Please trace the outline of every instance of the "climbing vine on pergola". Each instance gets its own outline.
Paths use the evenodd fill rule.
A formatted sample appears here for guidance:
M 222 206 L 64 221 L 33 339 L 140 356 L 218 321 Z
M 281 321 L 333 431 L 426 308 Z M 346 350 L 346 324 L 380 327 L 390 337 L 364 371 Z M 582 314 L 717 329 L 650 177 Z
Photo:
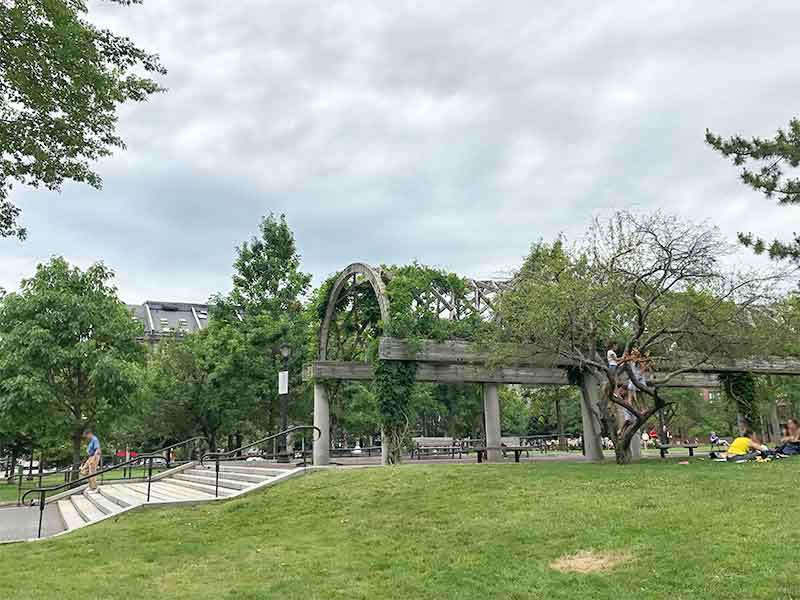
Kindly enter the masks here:
M 374 368 L 375 391 L 377 395 L 383 435 L 388 438 L 390 451 L 389 462 L 397 461 L 408 429 L 409 404 L 416 375 L 416 363 L 412 361 L 384 361 L 378 357 L 378 341 L 383 335 L 401 338 L 413 343 L 420 340 L 475 340 L 492 327 L 493 297 L 503 289 L 507 282 L 469 280 L 455 274 L 417 264 L 374 268 L 357 262 L 329 278 L 322 286 L 316 300 L 317 316 L 320 321 L 320 335 L 315 353 L 320 361 L 368 361 Z

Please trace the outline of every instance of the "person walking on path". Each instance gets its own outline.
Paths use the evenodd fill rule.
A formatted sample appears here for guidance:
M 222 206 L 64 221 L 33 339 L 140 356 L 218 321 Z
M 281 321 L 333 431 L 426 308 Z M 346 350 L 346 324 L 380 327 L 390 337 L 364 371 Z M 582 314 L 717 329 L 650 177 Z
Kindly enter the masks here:
M 88 441 L 87 452 L 87 458 L 81 470 L 85 470 L 87 475 L 94 475 L 100 466 L 101 456 L 101 448 L 100 443 L 96 435 L 88 428 L 84 433 L 84 438 Z M 97 484 L 96 477 L 89 478 L 89 491 L 93 493 L 97 493 Z

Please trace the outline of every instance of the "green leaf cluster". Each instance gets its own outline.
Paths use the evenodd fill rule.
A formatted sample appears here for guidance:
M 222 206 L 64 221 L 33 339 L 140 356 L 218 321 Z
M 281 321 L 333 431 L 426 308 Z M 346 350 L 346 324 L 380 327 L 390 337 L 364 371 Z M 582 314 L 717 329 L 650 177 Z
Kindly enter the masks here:
M 737 135 L 726 139 L 707 130 L 705 138 L 707 143 L 723 156 L 731 159 L 734 165 L 743 166 L 740 176 L 743 183 L 761 193 L 768 199 L 775 199 L 779 204 L 788 206 L 800 204 L 800 177 L 793 174 L 800 164 L 800 119 L 791 119 L 787 130 L 779 129 L 773 138 L 754 137 L 749 139 Z M 772 258 L 800 261 L 800 238 L 795 234 L 794 239 L 786 241 L 775 239 L 770 242 L 749 232 L 740 232 L 739 239 L 742 244 L 753 249 L 758 254 L 767 253 Z
M 97 27 L 85 19 L 89 5 L 83 0 L 14 0 L 0 3 L 0 237 L 17 236 L 24 239 L 26 230 L 18 223 L 19 209 L 7 198 L 13 182 L 59 191 L 64 180 L 82 182 L 100 188 L 102 181 L 92 167 L 93 162 L 125 146 L 116 131 L 118 105 L 130 101 L 141 102 L 162 89 L 152 77 L 166 72 L 156 56 L 139 48 L 128 38 Z M 118 4 L 132 4 L 125 0 Z

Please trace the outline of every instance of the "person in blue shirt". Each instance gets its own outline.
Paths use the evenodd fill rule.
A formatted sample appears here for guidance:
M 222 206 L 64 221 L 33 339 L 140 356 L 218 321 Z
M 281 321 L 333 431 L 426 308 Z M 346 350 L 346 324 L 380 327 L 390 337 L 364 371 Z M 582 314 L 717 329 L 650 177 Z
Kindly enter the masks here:
M 101 448 L 100 443 L 96 435 L 88 428 L 84 433 L 84 438 L 88 441 L 87 452 L 87 458 L 84 463 L 84 467 L 89 475 L 93 475 L 99 468 L 101 459 Z M 89 493 L 97 493 L 97 486 L 96 477 L 89 478 Z

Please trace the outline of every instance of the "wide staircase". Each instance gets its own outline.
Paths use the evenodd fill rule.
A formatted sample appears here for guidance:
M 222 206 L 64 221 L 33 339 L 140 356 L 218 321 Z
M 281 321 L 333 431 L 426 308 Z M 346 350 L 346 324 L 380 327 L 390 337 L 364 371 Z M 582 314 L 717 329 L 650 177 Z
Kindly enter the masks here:
M 321 433 L 316 426 L 299 425 L 229 451 L 200 451 L 205 438 L 195 437 L 100 470 L 93 475 L 85 475 L 77 479 L 54 486 L 33 488 L 24 493 L 20 490 L 20 504 L 24 506 L 38 505 L 37 539 L 42 537 L 45 513 L 51 514 L 54 504 L 66 531 L 71 531 L 146 505 L 180 505 L 225 500 L 274 484 L 298 474 L 304 473 L 307 467 L 305 445 L 305 437 L 301 436 L 299 457 L 296 450 L 281 453 L 281 463 L 268 462 L 267 457 L 277 458 L 274 449 L 271 455 L 262 450 L 264 446 L 290 434 Z M 123 479 L 105 479 L 94 492 L 87 489 L 90 477 L 105 476 L 111 477 L 112 472 Z M 167 470 L 161 473 L 153 472 L 157 463 L 164 463 Z M 185 462 L 175 462 L 176 451 L 185 455 Z M 138 479 L 126 478 L 139 469 Z M 295 466 L 289 461 L 299 459 Z
M 149 483 L 149 502 L 148 500 L 148 481 L 128 482 L 107 482 L 98 486 L 98 492 L 91 492 L 87 489 L 58 500 L 57 505 L 66 530 L 73 530 L 99 521 L 145 504 L 162 505 L 193 504 L 231 498 L 278 481 L 302 470 L 293 468 L 277 468 L 273 465 L 261 466 L 256 462 L 240 462 L 233 464 L 220 463 L 218 485 L 215 464 L 202 466 L 198 463 L 191 463 L 165 473 Z

